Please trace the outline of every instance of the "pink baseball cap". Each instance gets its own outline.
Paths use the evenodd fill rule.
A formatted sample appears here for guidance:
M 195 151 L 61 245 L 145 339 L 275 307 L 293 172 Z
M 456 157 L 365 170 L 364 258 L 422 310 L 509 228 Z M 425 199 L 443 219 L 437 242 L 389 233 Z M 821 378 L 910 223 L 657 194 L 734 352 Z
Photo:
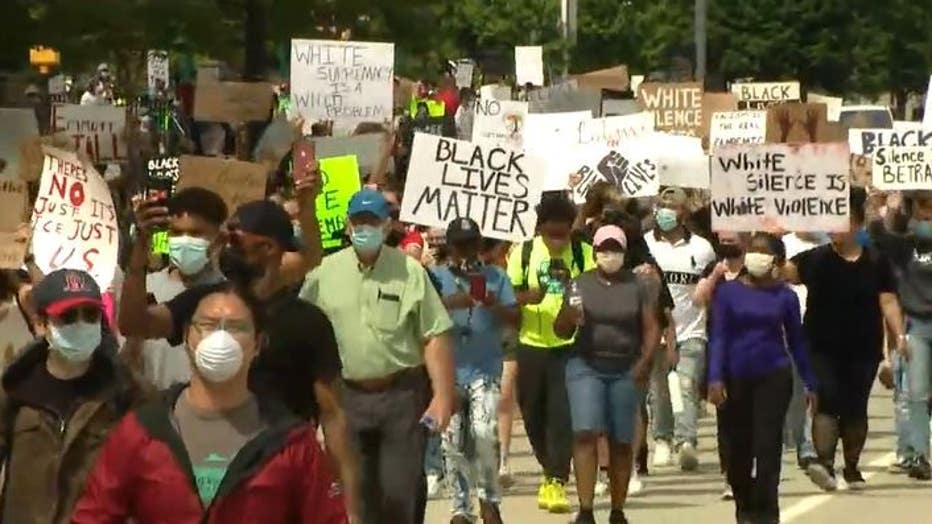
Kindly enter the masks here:
M 625 233 L 620 227 L 613 225 L 604 225 L 597 230 L 594 236 L 593 246 L 597 249 L 601 247 L 606 241 L 614 241 L 618 243 L 622 249 L 627 249 L 627 239 Z

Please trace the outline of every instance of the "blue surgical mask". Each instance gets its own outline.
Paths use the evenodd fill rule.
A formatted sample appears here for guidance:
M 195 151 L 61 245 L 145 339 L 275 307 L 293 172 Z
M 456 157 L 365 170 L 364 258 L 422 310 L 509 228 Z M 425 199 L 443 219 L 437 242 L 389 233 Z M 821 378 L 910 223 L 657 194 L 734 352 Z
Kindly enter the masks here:
M 352 228 L 351 240 L 354 247 L 359 254 L 372 254 L 378 251 L 381 247 L 384 241 L 384 232 L 382 226 L 359 225 Z
M 677 227 L 678 223 L 676 213 L 674 210 L 666 208 L 658 208 L 655 213 L 655 221 L 659 229 L 664 232 L 670 231 Z
M 79 321 L 70 324 L 59 326 L 49 323 L 48 336 L 49 347 L 70 362 L 79 363 L 85 362 L 90 359 L 97 347 L 101 344 L 102 336 L 101 326 L 99 322 L 89 323 Z
M 917 239 L 924 240 L 928 240 L 932 239 L 932 221 L 926 220 L 920 220 L 912 219 L 909 223 L 909 229 Z
M 205 239 L 183 235 L 185 236 L 169 237 L 168 242 L 169 258 L 173 266 L 177 268 L 183 275 L 188 276 L 196 275 L 207 265 L 209 258 L 207 254 L 210 242 Z

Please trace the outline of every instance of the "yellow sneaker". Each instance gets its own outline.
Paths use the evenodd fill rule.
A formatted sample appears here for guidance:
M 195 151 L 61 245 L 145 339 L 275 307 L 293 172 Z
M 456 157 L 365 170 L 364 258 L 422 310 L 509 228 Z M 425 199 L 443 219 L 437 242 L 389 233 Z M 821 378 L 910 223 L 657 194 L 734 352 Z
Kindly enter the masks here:
M 550 502 L 551 496 L 551 487 L 552 485 L 550 479 L 545 478 L 540 484 L 537 497 L 539 510 L 540 509 L 548 510 Z
M 568 513 L 570 510 L 570 503 L 567 497 L 563 482 L 558 480 L 552 479 L 550 485 L 548 503 L 547 508 L 550 513 Z

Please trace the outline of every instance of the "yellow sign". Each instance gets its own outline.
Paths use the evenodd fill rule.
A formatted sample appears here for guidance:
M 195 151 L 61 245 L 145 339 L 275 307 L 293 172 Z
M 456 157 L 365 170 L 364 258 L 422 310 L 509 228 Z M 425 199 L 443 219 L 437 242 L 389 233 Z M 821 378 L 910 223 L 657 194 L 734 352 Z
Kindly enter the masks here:
M 31 47 L 29 52 L 30 64 L 37 67 L 41 73 L 48 73 L 51 67 L 56 66 L 60 64 L 60 55 L 59 51 L 53 48 L 49 48 L 42 46 Z
M 338 157 L 320 159 L 319 164 L 323 185 L 320 195 L 316 198 L 316 209 L 321 231 L 322 244 L 325 249 L 341 247 L 345 227 L 345 223 L 349 201 L 353 194 L 359 191 L 361 186 L 357 159 L 355 155 L 347 155 Z

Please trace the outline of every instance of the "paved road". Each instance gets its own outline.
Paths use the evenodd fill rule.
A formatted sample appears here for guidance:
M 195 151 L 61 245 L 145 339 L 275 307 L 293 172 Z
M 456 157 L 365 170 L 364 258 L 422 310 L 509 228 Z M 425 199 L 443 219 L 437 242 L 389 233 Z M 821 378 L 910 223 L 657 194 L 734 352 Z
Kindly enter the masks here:
M 891 395 L 877 387 L 871 403 L 870 435 L 862 461 L 863 469 L 869 488 L 862 493 L 847 492 L 843 489 L 831 495 L 820 493 L 795 465 L 795 455 L 792 451 L 785 453 L 781 493 L 782 523 L 787 524 L 932 524 L 932 483 L 918 483 L 902 475 L 887 474 L 886 469 L 895 448 Z M 629 500 L 626 512 L 632 524 L 727 524 L 733 522 L 733 503 L 719 500 L 723 484 L 718 472 L 718 462 L 715 450 L 714 418 L 703 419 L 700 432 L 701 466 L 697 473 L 685 474 L 672 467 L 651 470 L 650 476 L 645 479 L 646 489 L 642 494 Z M 518 482 L 506 495 L 503 505 L 503 515 L 507 524 L 565 524 L 571 520 L 571 515 L 551 515 L 536 508 L 536 490 L 539 479 L 539 468 L 532 456 L 519 420 L 515 425 L 515 439 L 513 443 L 512 467 Z M 429 502 L 426 523 L 431 524 L 446 524 L 449 520 L 450 499 L 442 499 Z M 608 499 L 597 500 L 597 523 L 608 522 Z M 570 498 L 575 504 L 575 493 L 570 485 Z

